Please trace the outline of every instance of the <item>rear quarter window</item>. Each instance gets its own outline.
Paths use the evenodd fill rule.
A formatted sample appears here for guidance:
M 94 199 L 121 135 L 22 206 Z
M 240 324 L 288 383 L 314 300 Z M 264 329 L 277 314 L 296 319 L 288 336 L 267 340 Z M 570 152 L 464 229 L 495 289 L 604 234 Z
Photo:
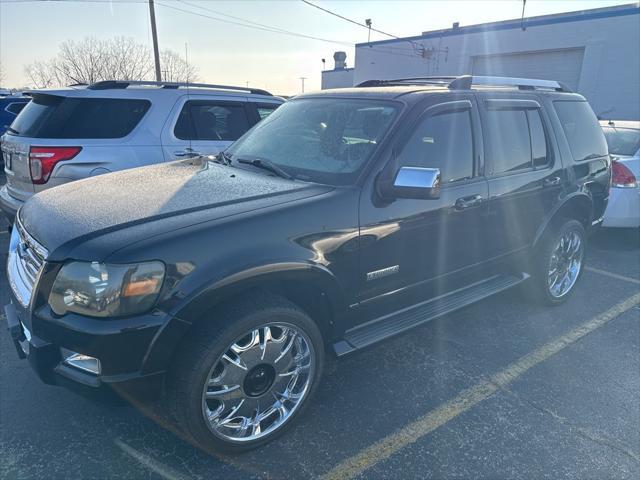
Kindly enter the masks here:
M 150 101 L 139 99 L 86 98 L 74 98 L 49 95 L 34 95 L 32 100 L 20 113 L 12 125 L 15 135 L 36 138 L 85 139 L 98 139 L 121 138 L 126 136 L 136 127 L 150 107 Z
M 598 157 L 608 155 L 607 144 L 603 133 L 596 116 L 587 102 L 583 101 L 554 101 L 554 106 L 559 118 L 573 157 L 575 161 L 582 161 Z

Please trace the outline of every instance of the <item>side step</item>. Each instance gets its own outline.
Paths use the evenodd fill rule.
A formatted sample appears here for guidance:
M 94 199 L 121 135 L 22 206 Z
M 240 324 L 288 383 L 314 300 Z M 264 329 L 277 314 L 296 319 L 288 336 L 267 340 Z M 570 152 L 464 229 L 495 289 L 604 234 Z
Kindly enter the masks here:
M 467 306 L 502 291 L 510 288 L 526 280 L 530 275 L 522 273 L 520 274 L 500 274 L 429 300 L 378 318 L 349 330 L 345 334 L 344 340 L 337 342 L 334 346 L 335 353 L 340 356 L 365 347 L 392 336 L 399 334 L 412 328 Z

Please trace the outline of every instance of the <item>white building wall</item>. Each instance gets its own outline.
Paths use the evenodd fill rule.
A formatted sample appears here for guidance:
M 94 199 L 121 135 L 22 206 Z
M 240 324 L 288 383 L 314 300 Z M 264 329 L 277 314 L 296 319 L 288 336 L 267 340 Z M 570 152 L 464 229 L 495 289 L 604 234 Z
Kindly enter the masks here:
M 416 47 L 408 41 L 386 41 L 357 45 L 353 83 L 357 84 L 365 80 L 420 76 L 459 75 L 473 72 L 474 64 L 487 66 L 487 55 L 497 55 L 489 60 L 495 61 L 497 70 L 513 71 L 512 76 L 526 76 L 531 73 L 540 78 L 564 80 L 589 100 L 595 112 L 606 118 L 640 120 L 640 8 L 637 4 L 595 10 L 527 19 L 529 24 L 524 32 L 520 27 L 520 22 L 499 22 L 492 24 L 426 33 L 421 37 L 413 37 Z M 597 15 L 601 17 L 569 21 L 565 20 L 576 15 L 587 17 Z M 419 55 L 419 44 L 432 53 L 425 58 Z M 615 16 L 624 10 L 628 14 Z M 526 74 L 516 74 L 519 68 Z M 552 22 L 544 25 L 534 24 Z
M 321 83 L 321 90 L 348 87 L 353 87 L 354 72 L 353 68 L 345 69 L 327 70 L 322 72 Z

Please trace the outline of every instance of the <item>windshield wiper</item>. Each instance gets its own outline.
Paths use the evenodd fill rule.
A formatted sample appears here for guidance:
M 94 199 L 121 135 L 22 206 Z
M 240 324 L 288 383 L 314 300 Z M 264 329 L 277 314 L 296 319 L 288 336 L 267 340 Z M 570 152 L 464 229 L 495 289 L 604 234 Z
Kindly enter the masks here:
M 231 156 L 227 153 L 225 151 L 221 151 L 213 158 L 215 158 L 214 162 L 219 163 L 225 165 L 231 165 Z
M 6 126 L 6 130 L 16 135 L 19 135 L 19 131 L 18 131 L 13 128 L 9 126 Z
M 291 180 L 295 178 L 294 177 L 269 160 L 257 158 L 253 159 L 247 159 L 241 158 L 236 160 L 238 163 L 247 164 L 260 168 L 267 170 L 283 178 Z

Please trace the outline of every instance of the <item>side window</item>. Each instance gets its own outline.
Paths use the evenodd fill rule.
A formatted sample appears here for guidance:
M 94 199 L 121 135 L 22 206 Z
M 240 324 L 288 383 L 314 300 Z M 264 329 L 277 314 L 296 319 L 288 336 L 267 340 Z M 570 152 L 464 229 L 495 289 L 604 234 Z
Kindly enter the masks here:
M 526 111 L 529 127 L 531 139 L 532 160 L 534 168 L 545 168 L 549 163 L 549 156 L 547 152 L 547 141 L 540 113 L 537 109 L 531 109 Z
M 15 115 L 17 115 L 20 113 L 27 103 L 28 102 L 15 102 L 8 105 L 7 104 L 6 111 L 7 111 Z
M 197 101 L 187 101 L 180 114 L 174 130 L 175 136 L 180 139 L 187 140 L 232 141 L 236 140 L 246 132 L 250 127 L 245 108 L 243 104 L 234 104 Z
M 494 175 L 507 172 L 512 172 L 531 167 L 531 149 L 528 122 L 525 110 L 508 109 L 487 110 L 487 120 L 488 146 L 491 152 L 490 173 Z
M 490 174 L 495 175 L 533 168 L 545 168 L 549 163 L 549 155 L 547 151 L 547 141 L 539 109 L 515 109 L 488 109 L 486 113 L 486 128 L 488 145 Z
M 446 112 L 425 117 L 419 124 L 401 151 L 398 157 L 398 166 L 410 166 L 434 168 L 440 168 L 443 185 L 444 184 L 473 177 L 473 138 L 470 112 L 467 110 Z
M 596 116 L 587 102 L 583 101 L 555 101 L 554 105 L 570 148 L 574 160 L 579 161 L 585 160 L 596 157 L 608 155 L 607 145 L 605 138 Z
M 279 105 L 275 104 L 257 104 L 256 107 L 260 120 L 262 120 L 269 116 L 273 111 L 278 108 Z

